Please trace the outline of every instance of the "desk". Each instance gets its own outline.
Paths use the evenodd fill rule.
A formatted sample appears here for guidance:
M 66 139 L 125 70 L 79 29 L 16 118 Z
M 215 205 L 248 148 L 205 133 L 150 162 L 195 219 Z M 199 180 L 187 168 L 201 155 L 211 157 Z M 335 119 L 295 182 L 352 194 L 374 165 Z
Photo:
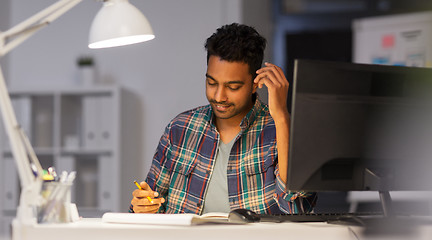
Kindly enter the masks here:
M 131 224 L 120 224 L 106 223 L 102 222 L 100 218 L 84 218 L 77 222 L 65 224 L 41 224 L 33 226 L 21 226 L 14 221 L 13 226 L 13 240 L 46 240 L 48 236 L 52 239 L 71 240 L 104 239 L 102 240 L 141 239 L 206 240 L 233 240 L 246 239 L 250 240 L 283 239 L 302 239 L 336 240 L 340 239 L 344 240 L 355 239 L 370 239 L 361 236 L 361 229 L 357 227 L 352 227 L 323 223 L 257 223 L 241 225 L 207 225 L 185 226 L 167 226 L 153 225 Z M 400 238 L 394 236 L 382 238 L 369 238 L 371 239 L 405 239 L 428 240 L 432 239 L 432 226 L 421 228 L 415 236 L 403 236 Z
M 345 226 L 341 226 L 322 223 L 257 223 L 241 225 L 206 225 L 184 226 L 167 226 L 153 225 L 131 224 L 122 224 L 104 223 L 99 219 L 86 218 L 74 223 L 62 224 L 41 224 L 33 226 L 20 226 L 14 222 L 13 235 L 13 240 L 46 240 L 49 235 L 50 239 L 73 240 L 101 239 L 106 240 L 137 239 L 172 239 L 179 240 L 183 239 L 192 240 L 218 240 L 257 239 L 262 240 L 269 239 L 270 235 L 273 239 L 301 239 L 310 238 L 323 240 L 324 239 L 334 240 L 341 239 L 353 239 L 350 229 Z

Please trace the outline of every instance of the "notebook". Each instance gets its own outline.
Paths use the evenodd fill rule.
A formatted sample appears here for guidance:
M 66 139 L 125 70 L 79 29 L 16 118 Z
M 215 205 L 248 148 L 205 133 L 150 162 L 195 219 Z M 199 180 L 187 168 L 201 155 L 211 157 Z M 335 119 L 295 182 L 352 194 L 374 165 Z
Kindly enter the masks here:
M 108 223 L 138 224 L 161 225 L 173 225 L 184 226 L 204 224 L 229 224 L 228 217 L 228 213 L 209 213 L 201 215 L 191 214 L 157 214 L 123 213 L 119 213 L 107 212 L 102 217 L 102 221 Z

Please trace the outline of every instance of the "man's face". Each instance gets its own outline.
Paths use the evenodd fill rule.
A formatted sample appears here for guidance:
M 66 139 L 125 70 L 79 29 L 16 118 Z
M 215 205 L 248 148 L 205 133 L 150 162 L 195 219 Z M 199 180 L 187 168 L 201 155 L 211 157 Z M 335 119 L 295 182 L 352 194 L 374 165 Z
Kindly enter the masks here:
M 211 105 L 217 120 L 226 120 L 235 121 L 240 123 L 243 118 L 251 108 L 253 104 L 252 99 L 252 95 L 256 90 L 256 86 L 253 82 L 252 76 L 249 72 L 249 67 L 246 63 L 240 62 L 230 62 L 222 60 L 217 56 L 210 56 L 209 58 L 206 76 L 206 97 Z

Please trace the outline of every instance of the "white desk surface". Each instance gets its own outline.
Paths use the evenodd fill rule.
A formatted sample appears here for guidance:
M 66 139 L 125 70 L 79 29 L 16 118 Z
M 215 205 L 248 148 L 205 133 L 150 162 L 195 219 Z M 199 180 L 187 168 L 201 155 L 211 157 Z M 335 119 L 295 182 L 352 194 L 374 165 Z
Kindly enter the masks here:
M 14 226 L 14 240 L 37 240 L 56 239 L 67 240 L 102 239 L 106 240 L 133 239 L 168 239 L 179 240 L 183 239 L 192 240 L 196 239 L 199 240 L 215 239 L 219 240 L 242 239 L 256 239 L 263 240 L 271 238 L 274 239 L 306 239 L 311 238 L 323 240 L 324 239 L 334 240 L 341 239 L 353 239 L 351 231 L 348 227 L 323 223 L 257 223 L 241 225 L 219 225 L 169 226 L 134 224 L 121 224 L 105 223 L 98 219 L 86 218 L 76 222 L 65 224 L 41 224 L 34 226 L 28 226 L 24 227 Z
M 13 231 L 13 240 L 43 240 L 50 239 L 73 240 L 101 239 L 106 240 L 139 239 L 208 240 L 237 240 L 242 239 L 255 240 L 253 239 L 262 240 L 270 239 L 274 240 L 285 239 L 305 239 L 336 240 L 340 239 L 344 240 L 355 239 L 405 239 L 428 240 L 432 239 L 432 226 L 420 228 L 414 236 L 393 236 L 374 238 L 367 238 L 361 235 L 361 228 L 323 223 L 257 223 L 241 225 L 205 225 L 183 226 L 170 226 L 135 224 L 121 224 L 105 223 L 99 218 L 84 218 L 77 222 L 65 224 L 41 224 L 33 226 L 21 226 L 14 224 Z

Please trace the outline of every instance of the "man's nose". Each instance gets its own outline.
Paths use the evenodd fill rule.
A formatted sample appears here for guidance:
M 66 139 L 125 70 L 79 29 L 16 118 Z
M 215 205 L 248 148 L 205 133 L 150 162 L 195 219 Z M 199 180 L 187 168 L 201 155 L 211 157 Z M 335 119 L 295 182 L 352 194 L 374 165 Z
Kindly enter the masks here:
M 214 97 L 217 102 L 223 102 L 227 101 L 227 98 L 226 91 L 224 87 L 218 87 L 217 91 L 216 92 Z

